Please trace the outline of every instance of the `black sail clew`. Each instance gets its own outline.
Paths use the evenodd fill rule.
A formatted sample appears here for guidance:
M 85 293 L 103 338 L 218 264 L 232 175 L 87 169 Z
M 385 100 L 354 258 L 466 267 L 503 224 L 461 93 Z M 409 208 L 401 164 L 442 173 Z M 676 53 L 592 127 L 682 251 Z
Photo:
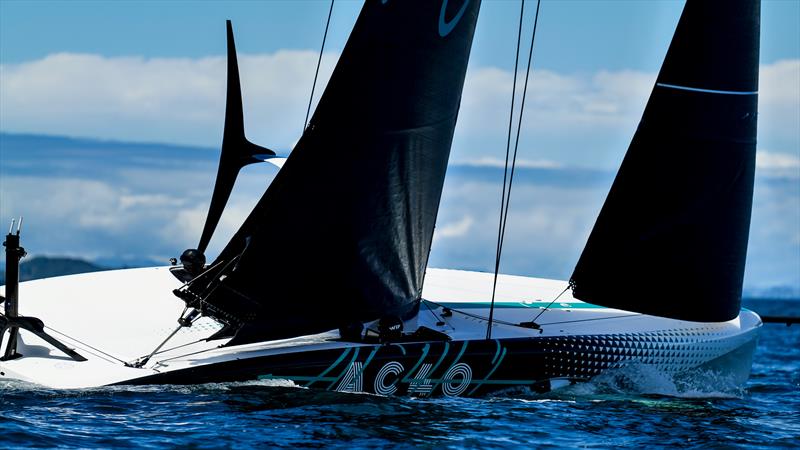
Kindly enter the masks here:
M 760 10 L 759 0 L 688 0 L 646 109 L 608 196 L 570 280 L 575 298 L 600 305 L 664 317 L 703 322 L 727 321 L 739 315 L 752 203 L 755 164 Z
M 417 310 L 457 116 L 480 0 L 367 0 L 309 125 L 284 165 L 245 222 L 211 266 L 210 272 L 193 283 L 190 289 L 201 301 L 203 311 L 231 324 L 237 335 L 230 343 L 235 344 L 309 334 L 387 316 L 406 317 Z

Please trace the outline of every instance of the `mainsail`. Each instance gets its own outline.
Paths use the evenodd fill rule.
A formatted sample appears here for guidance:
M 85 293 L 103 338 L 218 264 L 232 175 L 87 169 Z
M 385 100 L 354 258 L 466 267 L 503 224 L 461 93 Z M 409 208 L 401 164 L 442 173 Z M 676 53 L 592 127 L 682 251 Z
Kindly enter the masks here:
M 226 322 L 237 332 L 232 344 L 310 334 L 388 316 L 403 318 L 417 311 L 459 106 L 480 0 L 439 1 L 371 0 L 365 4 L 309 125 L 284 165 L 250 215 L 207 272 L 193 281 L 188 289 L 203 312 Z
M 752 202 L 756 139 L 760 6 L 758 0 L 688 0 L 646 109 L 616 178 L 570 281 L 575 298 L 600 305 L 677 319 L 708 322 L 731 320 L 739 315 Z

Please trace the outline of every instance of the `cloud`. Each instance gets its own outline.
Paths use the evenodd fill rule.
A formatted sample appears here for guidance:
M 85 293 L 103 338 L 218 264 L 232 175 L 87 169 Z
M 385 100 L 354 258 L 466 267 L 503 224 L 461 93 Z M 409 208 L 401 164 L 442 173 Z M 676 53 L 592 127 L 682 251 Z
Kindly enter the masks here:
M 768 147 L 785 152 L 798 152 L 800 148 L 800 59 L 780 60 L 773 64 L 762 66 L 760 70 L 759 91 L 759 139 L 762 144 L 766 143 Z M 780 144 L 782 148 L 773 147 Z
M 465 215 L 462 219 L 456 222 L 448 223 L 436 228 L 434 236 L 434 240 L 445 238 L 462 237 L 467 235 L 475 221 L 473 217 L 469 215 Z
M 756 164 L 758 169 L 800 169 L 800 157 L 789 154 L 768 152 L 759 150 L 756 156 Z
M 523 119 L 525 129 L 551 132 L 559 130 L 589 127 L 619 126 L 640 115 L 655 78 L 654 74 L 629 71 L 610 72 L 604 71 L 591 75 L 564 74 L 542 69 L 532 73 Z M 506 133 L 507 128 L 509 104 L 513 85 L 513 73 L 493 68 L 477 68 L 469 73 L 465 85 L 463 113 L 466 118 L 465 128 Z M 517 92 L 521 92 L 521 83 Z
M 760 149 L 756 152 L 756 168 L 759 174 L 775 177 L 794 178 L 800 178 L 800 157 L 793 154 L 772 152 Z
M 639 122 L 657 74 L 627 70 L 569 74 L 540 69 L 533 72 L 524 114 L 521 153 L 522 159 L 552 161 L 560 164 L 602 167 L 617 167 Z M 513 82 L 513 73 L 493 68 L 478 67 L 468 73 L 454 147 L 455 160 L 469 160 L 488 153 L 499 155 L 504 154 L 508 124 L 508 111 Z M 779 154 L 797 155 L 800 148 L 800 58 L 763 65 L 760 70 L 759 121 L 758 137 L 760 144 Z
M 794 169 L 795 173 L 793 177 L 757 175 L 755 182 L 752 217 L 745 278 L 746 286 L 757 286 L 764 287 L 780 285 L 788 285 L 800 289 L 800 176 L 797 176 L 798 169 Z
M 221 140 L 225 104 L 226 62 L 224 57 L 184 58 L 104 57 L 90 54 L 57 53 L 35 61 L 18 64 L 0 65 L 0 110 L 3 131 L 43 133 L 125 140 L 182 143 L 215 147 Z M 239 59 L 247 133 L 254 140 L 267 142 L 275 148 L 288 148 L 300 133 L 318 54 L 310 51 L 287 51 L 264 55 L 241 55 Z M 320 77 L 324 85 L 329 76 L 338 54 L 324 54 Z
M 541 172 L 520 173 L 513 191 L 501 267 L 503 273 L 561 279 L 567 279 L 574 268 L 609 189 L 613 174 L 603 183 L 590 184 L 561 182 L 575 174 L 568 169 L 548 169 L 549 175 L 545 177 Z M 776 177 L 760 173 L 756 180 L 745 283 L 749 287 L 787 286 L 800 287 L 800 178 Z M 449 177 L 446 183 L 438 221 L 453 227 L 467 217 L 472 218 L 469 232 L 434 241 L 429 264 L 433 267 L 458 268 L 486 271 L 493 271 L 498 220 L 502 171 L 486 167 L 494 176 L 472 177 L 470 172 Z
M 482 157 L 478 158 L 454 162 L 454 164 L 458 165 L 478 167 L 485 167 L 504 168 L 506 164 L 505 160 L 491 157 Z M 553 161 L 543 160 L 533 160 L 517 159 L 515 163 L 517 168 L 558 168 L 563 165 Z M 509 166 L 511 165 L 511 161 L 509 159 Z
M 555 186 L 534 177 L 526 177 L 522 174 L 516 182 L 513 190 L 504 243 L 501 271 L 505 273 L 561 279 L 568 277 L 581 251 L 605 195 L 604 187 Z M 434 241 L 429 264 L 433 267 L 451 267 L 490 271 L 494 268 L 500 197 L 500 181 L 477 181 L 460 176 L 448 179 L 443 196 L 439 218 L 439 223 L 456 224 L 470 217 L 470 232 Z M 554 168 L 553 175 L 563 177 L 570 174 Z
M 30 62 L 0 65 L 0 130 L 8 132 L 27 132 L 141 141 L 181 143 L 214 147 L 220 142 L 224 117 L 225 57 L 175 58 L 105 57 L 89 54 L 58 53 Z M 539 69 L 533 72 L 525 109 L 520 159 L 531 162 L 550 161 L 556 164 L 616 166 L 638 122 L 657 74 L 626 70 L 571 74 Z M 274 148 L 289 150 L 300 134 L 317 57 L 313 51 L 283 51 L 267 54 L 239 56 L 247 133 L 253 140 Z M 513 73 L 493 67 L 476 67 L 468 72 L 454 148 L 454 160 L 467 160 L 504 153 Z M 800 59 L 779 61 L 761 68 L 760 120 L 760 143 L 780 153 L 793 153 L 800 145 Z M 326 84 L 338 55 L 325 53 L 317 93 Z
M 92 259 L 131 255 L 164 261 L 185 249 L 196 247 L 206 217 L 214 178 L 214 169 L 209 167 L 205 172 L 155 169 L 130 171 L 123 167 L 108 169 L 109 173 L 97 172 L 97 178 L 55 177 L 47 173 L 22 176 L 4 173 L 0 194 L 0 218 L 24 215 L 26 248 L 33 254 L 71 255 Z M 273 167 L 262 165 L 249 167 L 242 171 L 209 247 L 209 255 L 216 254 L 236 231 L 252 209 L 276 172 Z M 172 180 L 169 184 L 153 187 L 155 180 Z M 109 143 L 109 152 L 115 147 Z M 114 175 L 106 179 L 99 179 L 108 175 Z
M 560 278 L 568 277 L 609 188 L 602 183 L 576 185 L 561 182 L 573 165 L 616 167 L 636 127 L 657 74 L 631 71 L 568 74 L 536 69 L 527 99 L 518 167 L 548 171 L 550 177 L 536 182 L 515 181 L 502 268 L 504 272 Z M 225 58 L 175 58 L 103 57 L 95 55 L 61 53 L 26 63 L 0 65 L 0 129 L 4 131 L 91 136 L 123 140 L 176 142 L 215 147 L 220 141 L 224 116 Z M 0 190 L 0 217 L 24 213 L 31 251 L 90 257 L 129 254 L 174 256 L 197 242 L 209 203 L 215 164 L 201 170 L 180 169 L 181 163 L 171 170 L 142 167 L 103 168 L 95 177 L 22 176 L 4 173 Z M 483 172 L 480 181 L 448 173 L 430 265 L 488 270 L 493 269 L 501 177 L 492 183 L 484 172 L 502 167 L 513 73 L 490 67 L 476 67 L 469 71 L 451 160 Z M 761 68 L 758 172 L 748 266 L 748 283 L 800 283 L 800 190 L 797 186 L 800 170 L 800 59 L 779 61 Z M 300 134 L 316 61 L 315 52 L 283 51 L 265 55 L 240 55 L 247 133 L 255 141 L 277 149 L 290 148 Z M 271 170 L 241 177 L 209 250 L 215 253 L 234 233 L 263 191 Z M 338 55 L 325 54 L 318 92 L 322 90 Z
M 25 215 L 25 246 L 31 254 L 69 255 L 93 259 L 126 256 L 164 261 L 197 243 L 206 216 L 215 168 L 178 170 L 155 168 L 150 170 L 107 167 L 102 170 L 90 170 L 96 178 L 59 177 L 47 172 L 23 176 L 4 173 L 0 194 L 0 216 Z M 513 189 L 501 269 L 505 273 L 561 279 L 569 278 L 613 179 L 613 172 L 580 171 L 570 168 L 533 168 L 519 171 Z M 495 164 L 465 168 L 451 167 L 446 180 L 429 263 L 433 267 L 457 268 L 490 271 L 494 266 L 502 172 Z M 800 178 L 776 177 L 764 173 L 762 161 L 756 181 L 746 280 L 748 286 L 800 285 Z M 243 222 L 276 171 L 268 165 L 247 166 L 241 175 L 209 248 L 208 255 L 212 259 Z M 780 157 L 767 156 L 767 165 L 790 166 L 797 163 Z M 89 168 L 106 163 L 86 161 Z M 585 182 L 588 176 L 597 178 L 592 182 Z M 156 180 L 170 180 L 160 186 Z M 109 144 L 109 152 L 114 152 L 114 144 Z

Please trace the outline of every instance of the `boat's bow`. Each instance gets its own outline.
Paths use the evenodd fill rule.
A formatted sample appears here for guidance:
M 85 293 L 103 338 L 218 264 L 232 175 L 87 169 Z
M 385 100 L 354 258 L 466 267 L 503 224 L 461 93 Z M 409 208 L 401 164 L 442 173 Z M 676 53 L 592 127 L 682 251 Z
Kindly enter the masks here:
M 184 309 L 183 302 L 170 293 L 182 284 L 172 275 L 167 267 L 117 270 L 43 279 L 21 283 L 20 288 L 23 295 L 19 305 L 19 315 L 27 317 L 39 317 L 43 322 L 45 331 L 84 357 L 88 361 L 76 361 L 29 331 L 20 330 L 17 351 L 20 357 L 0 362 L 1 378 L 19 379 L 55 387 L 85 387 L 109 384 L 142 376 L 142 371 L 152 372 L 153 363 L 141 369 L 132 367 L 138 358 L 146 356 L 178 326 L 176 320 Z M 167 349 L 177 347 L 190 350 L 218 346 L 221 342 L 202 342 L 222 327 L 212 319 L 202 318 L 188 327 L 182 327 L 170 341 Z

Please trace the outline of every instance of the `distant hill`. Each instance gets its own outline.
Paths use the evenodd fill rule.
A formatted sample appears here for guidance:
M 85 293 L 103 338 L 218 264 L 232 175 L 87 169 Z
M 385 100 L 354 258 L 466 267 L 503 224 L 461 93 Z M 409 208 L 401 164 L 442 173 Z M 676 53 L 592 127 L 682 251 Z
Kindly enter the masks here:
M 110 269 L 80 259 L 59 257 L 50 257 L 38 256 L 27 260 L 23 259 L 20 268 L 20 281 L 24 281 L 58 276 L 101 271 Z M 5 285 L 5 273 L 3 270 L 0 274 L 0 285 Z

